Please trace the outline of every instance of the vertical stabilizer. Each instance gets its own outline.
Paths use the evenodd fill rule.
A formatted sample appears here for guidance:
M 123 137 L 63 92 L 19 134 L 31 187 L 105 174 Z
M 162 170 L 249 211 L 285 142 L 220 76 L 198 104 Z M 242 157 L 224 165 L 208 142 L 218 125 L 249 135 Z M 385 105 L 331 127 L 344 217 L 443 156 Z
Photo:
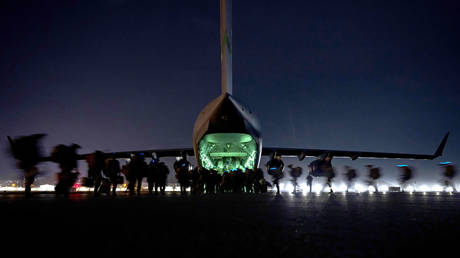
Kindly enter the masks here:
M 220 0 L 220 32 L 221 54 L 221 80 L 222 94 L 228 93 L 232 95 L 232 4 L 231 0 Z

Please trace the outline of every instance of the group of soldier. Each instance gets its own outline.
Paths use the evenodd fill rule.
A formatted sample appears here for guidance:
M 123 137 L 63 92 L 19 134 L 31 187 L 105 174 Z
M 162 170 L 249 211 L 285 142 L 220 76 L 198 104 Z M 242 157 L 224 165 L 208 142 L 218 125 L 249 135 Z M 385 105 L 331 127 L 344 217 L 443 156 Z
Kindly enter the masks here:
M 236 169 L 220 173 L 216 170 L 212 169 L 208 169 L 198 166 L 192 169 L 190 164 L 187 160 L 185 156 L 183 156 L 175 162 L 173 166 L 176 173 L 176 178 L 180 185 L 181 194 L 185 194 L 185 193 L 189 187 L 191 194 L 214 194 L 218 192 L 225 193 L 231 192 L 238 193 L 244 192 L 253 193 L 260 193 L 267 192 L 267 188 L 270 184 L 265 179 L 262 169 L 258 168 L 254 170 L 252 169 L 248 169 L 244 172 L 240 169 Z
M 312 192 L 313 180 L 314 177 L 325 177 L 326 179 L 321 191 L 329 188 L 330 193 L 333 193 L 332 182 L 336 176 L 336 172 L 331 163 L 333 157 L 329 155 L 325 155 L 310 163 L 308 166 L 309 171 L 306 178 L 306 181 L 309 192 Z M 275 185 L 277 194 L 280 194 L 279 183 L 284 176 L 284 164 L 279 156 L 274 156 L 266 165 L 268 174 L 272 176 L 274 187 Z M 454 192 L 457 192 L 454 182 L 454 178 L 456 175 L 456 170 L 452 163 L 448 162 L 439 163 L 443 169 L 441 182 L 445 189 L 451 187 Z M 366 165 L 367 171 L 367 178 L 365 181 L 368 186 L 372 186 L 378 193 L 378 181 L 382 176 L 380 168 L 372 165 Z M 414 175 L 413 168 L 407 165 L 399 165 L 401 173 L 399 179 L 401 191 L 405 191 L 406 187 L 410 184 Z M 345 171 L 343 175 L 346 183 L 346 193 L 354 184 L 358 177 L 357 170 L 349 166 L 345 166 Z M 287 165 L 290 169 L 289 173 L 293 187 L 293 193 L 297 193 L 298 181 L 303 172 L 301 167 L 294 167 L 291 165 Z
M 118 160 L 99 151 L 97 151 L 85 157 L 88 167 L 88 176 L 81 179 L 83 186 L 94 187 L 94 196 L 102 193 L 116 195 L 117 186 L 124 183 L 122 173 L 128 182 L 127 190 L 132 195 L 141 193 L 143 177 L 147 179 L 149 194 L 165 193 L 169 169 L 166 164 L 154 156 L 147 162 L 143 155 L 132 155 L 128 163 L 122 166 Z M 238 193 L 244 192 L 253 193 L 262 193 L 267 192 L 267 187 L 273 186 L 264 177 L 264 171 L 260 168 L 242 170 L 236 169 L 219 173 L 213 169 L 208 169 L 198 166 L 193 169 L 185 154 L 173 164 L 176 178 L 184 195 L 189 187 L 192 194 L 213 194 L 219 192 L 225 193 L 229 192 Z M 24 171 L 25 196 L 29 197 L 31 193 L 31 187 L 38 173 L 37 164 L 43 161 L 53 161 L 59 165 L 60 171 L 57 175 L 56 194 L 67 196 L 78 179 L 77 161 L 81 158 L 75 151 L 81 147 L 75 144 L 69 145 L 58 145 L 54 147 L 49 159 L 41 156 L 38 144 L 44 134 L 36 134 L 13 139 L 9 138 L 11 145 L 11 152 L 18 162 L 18 167 Z M 331 164 L 332 156 L 326 155 L 308 164 L 309 172 L 305 180 L 311 193 L 313 177 L 325 177 L 326 179 L 323 190 L 328 186 L 332 193 L 332 182 L 336 175 L 335 171 Z M 280 156 L 274 155 L 266 164 L 267 173 L 272 177 L 272 182 L 279 195 L 280 191 L 279 183 L 284 177 L 284 164 Z M 440 163 L 443 167 L 443 178 L 442 182 L 445 187 L 452 187 L 455 192 L 456 190 L 453 180 L 456 174 L 455 167 L 449 163 Z M 374 187 L 378 193 L 378 181 L 381 176 L 380 168 L 367 164 L 368 173 L 367 184 Z M 403 191 L 413 177 L 413 168 L 402 164 L 401 169 L 400 185 Z M 302 168 L 289 165 L 289 172 L 295 193 L 297 191 L 298 181 L 302 174 Z M 355 169 L 345 166 L 344 178 L 347 183 L 347 191 L 353 184 L 358 176 Z

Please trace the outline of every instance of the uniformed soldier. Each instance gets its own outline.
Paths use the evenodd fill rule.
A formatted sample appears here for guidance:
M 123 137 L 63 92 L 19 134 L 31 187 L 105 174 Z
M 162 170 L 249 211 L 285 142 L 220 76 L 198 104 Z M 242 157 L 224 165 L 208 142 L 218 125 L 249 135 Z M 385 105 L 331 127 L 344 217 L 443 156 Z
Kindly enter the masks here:
M 280 194 L 279 183 L 279 182 L 284 176 L 283 170 L 284 168 L 284 164 L 280 156 L 276 155 L 275 154 L 274 158 L 269 161 L 268 161 L 266 165 L 268 174 L 272 175 L 273 180 L 273 184 L 276 186 L 277 190 L 277 194 Z
M 185 153 L 184 155 L 183 153 L 182 157 L 177 159 L 173 166 L 176 173 L 176 177 L 180 185 L 180 189 L 182 195 L 186 193 L 186 189 L 190 186 L 190 172 L 191 164 L 187 161 Z

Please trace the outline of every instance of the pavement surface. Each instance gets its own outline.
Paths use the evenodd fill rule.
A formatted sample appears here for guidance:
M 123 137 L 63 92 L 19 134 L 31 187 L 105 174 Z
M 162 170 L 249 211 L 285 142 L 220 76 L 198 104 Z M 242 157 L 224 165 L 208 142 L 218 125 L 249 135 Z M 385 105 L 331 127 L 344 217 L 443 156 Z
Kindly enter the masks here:
M 144 195 L 133 197 L 122 194 L 116 197 L 106 196 L 93 197 L 85 193 L 76 193 L 67 198 L 59 198 L 51 194 L 37 194 L 31 199 L 25 199 L 19 194 L 0 194 L 2 249 L 11 250 L 21 255 L 56 254 L 67 256 L 112 256 L 139 257 L 147 255 L 161 257 L 171 256 L 192 257 L 388 257 L 402 256 L 413 257 L 436 257 L 447 256 L 456 257 L 460 246 L 460 194 L 438 193 L 388 193 L 384 194 L 352 193 L 294 195 L 285 193 L 278 197 L 274 193 L 258 194 L 223 194 L 196 196 L 168 193 L 164 196 L 154 196 Z

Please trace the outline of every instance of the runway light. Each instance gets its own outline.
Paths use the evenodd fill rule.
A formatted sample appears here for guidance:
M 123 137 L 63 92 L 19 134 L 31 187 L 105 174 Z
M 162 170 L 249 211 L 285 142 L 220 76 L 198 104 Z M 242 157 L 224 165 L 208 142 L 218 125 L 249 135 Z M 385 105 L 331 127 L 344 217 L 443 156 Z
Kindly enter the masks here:
M 313 188 L 312 190 L 317 193 L 320 193 L 322 189 L 322 186 L 319 184 L 315 184 L 314 183 Z
M 422 192 L 426 192 L 429 191 L 429 187 L 425 185 L 421 185 L 423 186 L 420 186 L 418 190 Z
M 380 187 L 380 190 L 384 193 L 388 192 L 389 188 L 387 185 L 384 185 Z
M 432 191 L 439 192 L 443 191 L 443 190 L 442 186 L 438 185 L 434 185 L 433 187 L 432 185 Z
M 355 183 L 354 188 L 357 193 L 364 192 L 365 190 L 364 186 L 363 186 L 360 184 L 356 184 Z
M 405 192 L 406 191 L 410 193 L 414 192 L 414 187 L 413 186 L 409 186 L 405 188 Z
M 285 184 L 284 183 L 280 183 L 279 185 L 280 191 L 283 191 L 285 187 Z
M 368 189 L 369 193 L 373 193 L 377 191 L 376 190 L 375 187 L 371 185 L 372 186 L 368 186 Z

